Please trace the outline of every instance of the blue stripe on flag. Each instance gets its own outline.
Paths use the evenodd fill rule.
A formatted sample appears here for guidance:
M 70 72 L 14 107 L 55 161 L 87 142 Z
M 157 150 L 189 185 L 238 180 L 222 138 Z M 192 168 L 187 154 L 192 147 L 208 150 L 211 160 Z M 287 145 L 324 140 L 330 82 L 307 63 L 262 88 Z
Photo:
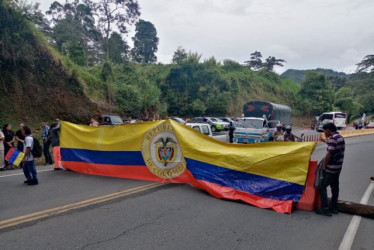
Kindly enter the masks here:
M 61 153 L 62 161 L 66 161 L 81 162 L 102 164 L 117 165 L 138 165 L 145 166 L 145 163 L 143 159 L 142 155 L 140 151 L 102 151 L 79 149 L 61 148 Z
M 9 161 L 12 165 L 17 158 L 20 153 L 20 151 L 19 150 L 15 150 L 9 160 Z
M 217 184 L 221 186 L 229 187 L 235 189 L 245 192 L 271 199 L 283 201 L 288 200 L 299 201 L 305 186 L 297 184 L 261 176 L 244 172 L 236 171 L 199 161 L 187 158 L 185 158 L 188 168 L 194 176 L 197 179 Z

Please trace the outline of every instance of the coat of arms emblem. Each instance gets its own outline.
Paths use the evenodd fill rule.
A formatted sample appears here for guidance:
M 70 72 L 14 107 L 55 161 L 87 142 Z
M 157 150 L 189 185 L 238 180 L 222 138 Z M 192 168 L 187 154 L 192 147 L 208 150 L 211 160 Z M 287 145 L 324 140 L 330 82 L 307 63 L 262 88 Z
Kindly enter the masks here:
M 142 152 L 143 158 L 149 170 L 154 174 L 159 177 L 164 178 L 172 178 L 176 177 L 180 175 L 185 171 L 186 167 L 186 163 L 184 159 L 183 155 L 173 128 L 169 121 L 166 121 L 150 129 L 145 133 L 142 145 Z

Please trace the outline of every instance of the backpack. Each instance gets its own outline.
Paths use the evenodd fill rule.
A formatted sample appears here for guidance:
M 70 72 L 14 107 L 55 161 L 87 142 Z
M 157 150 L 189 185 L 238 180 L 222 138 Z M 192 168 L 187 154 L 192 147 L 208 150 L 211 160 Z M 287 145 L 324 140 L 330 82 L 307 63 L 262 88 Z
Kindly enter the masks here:
M 39 140 L 34 137 L 33 138 L 33 147 L 31 151 L 31 152 L 33 156 L 33 157 L 40 158 L 42 155 L 43 149 L 42 151 L 42 146 L 40 144 Z

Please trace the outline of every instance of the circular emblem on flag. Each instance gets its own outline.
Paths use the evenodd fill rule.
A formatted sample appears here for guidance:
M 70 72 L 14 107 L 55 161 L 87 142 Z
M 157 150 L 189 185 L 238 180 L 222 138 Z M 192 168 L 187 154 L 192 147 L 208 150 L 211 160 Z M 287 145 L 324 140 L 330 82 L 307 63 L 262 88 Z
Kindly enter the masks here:
M 180 175 L 185 171 L 186 167 L 186 163 L 185 161 L 172 125 L 168 122 L 164 122 L 150 129 L 145 133 L 142 144 L 142 155 L 145 162 L 149 170 L 154 174 L 159 177 L 164 178 L 172 178 L 176 177 Z

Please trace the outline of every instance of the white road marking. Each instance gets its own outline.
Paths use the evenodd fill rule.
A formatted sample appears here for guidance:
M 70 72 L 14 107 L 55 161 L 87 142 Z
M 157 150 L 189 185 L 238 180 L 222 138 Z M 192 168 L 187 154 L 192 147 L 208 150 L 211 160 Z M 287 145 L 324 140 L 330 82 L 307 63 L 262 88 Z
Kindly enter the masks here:
M 360 216 L 354 215 L 356 216 L 353 216 L 345 234 L 339 248 L 339 250 L 350 250 L 351 248 L 356 234 L 362 217 Z M 374 189 L 374 182 L 371 182 L 367 189 L 366 190 L 360 202 L 362 204 L 367 204 L 370 198 L 371 194 Z
M 9 177 L 13 176 L 24 175 L 24 173 L 22 172 L 20 173 L 15 174 L 7 175 L 0 176 L 0 178 Z M 55 170 L 53 169 L 48 169 L 46 170 L 40 170 L 38 171 L 37 169 L 37 173 L 49 171 Z

